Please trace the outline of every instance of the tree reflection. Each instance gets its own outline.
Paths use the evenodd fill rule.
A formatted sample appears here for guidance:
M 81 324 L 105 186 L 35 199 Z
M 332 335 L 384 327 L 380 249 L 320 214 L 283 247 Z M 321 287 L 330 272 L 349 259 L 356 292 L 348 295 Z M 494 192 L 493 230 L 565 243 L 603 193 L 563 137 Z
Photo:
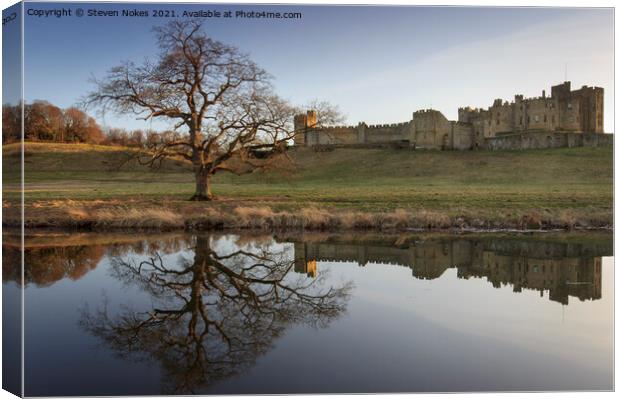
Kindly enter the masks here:
M 101 246 L 71 246 L 55 247 L 27 248 L 24 252 L 24 281 L 25 285 L 34 284 L 39 287 L 45 287 L 50 286 L 62 279 L 67 278 L 74 280 L 78 280 L 96 267 L 104 255 L 105 249 Z M 14 281 L 17 285 L 22 285 L 21 260 L 21 252 L 19 247 L 4 245 L 2 260 L 3 282 Z
M 39 287 L 49 287 L 61 280 L 66 278 L 77 281 L 96 268 L 104 257 L 116 257 L 131 252 L 137 254 L 173 253 L 179 251 L 186 243 L 184 237 L 174 236 L 158 236 L 158 240 L 146 240 L 140 237 L 123 235 L 105 236 L 83 234 L 61 235 L 56 234 L 48 236 L 33 235 L 25 237 L 23 256 L 24 260 L 24 274 L 23 282 L 26 286 L 33 284 Z M 22 261 L 21 240 L 20 236 L 8 235 L 3 237 L 2 256 L 2 282 L 11 281 L 22 286 L 22 272 L 21 267 Z
M 165 392 L 190 393 L 249 368 L 258 356 L 266 352 L 287 327 L 295 323 L 303 323 L 322 328 L 344 312 L 351 287 L 350 282 L 338 287 L 330 287 L 325 284 L 326 273 L 315 279 L 291 272 L 294 266 L 293 258 L 287 249 L 274 250 L 273 245 L 251 246 L 235 246 L 210 236 L 198 236 L 193 247 L 193 258 L 182 255 L 176 263 L 157 255 L 139 263 L 115 258 L 113 268 L 115 276 L 128 284 L 136 284 L 151 295 L 154 305 L 149 311 L 138 311 L 127 308 L 112 316 L 106 304 L 95 312 L 84 310 L 81 320 L 82 327 L 99 338 L 121 356 L 142 360 L 158 360 L 166 374 L 163 380 Z

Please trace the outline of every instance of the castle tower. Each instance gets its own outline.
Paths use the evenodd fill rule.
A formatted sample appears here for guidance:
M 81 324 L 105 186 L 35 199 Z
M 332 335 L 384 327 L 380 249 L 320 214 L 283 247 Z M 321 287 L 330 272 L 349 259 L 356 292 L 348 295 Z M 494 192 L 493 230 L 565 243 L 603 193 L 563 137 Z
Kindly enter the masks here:
M 307 124 L 307 118 L 306 114 L 299 114 L 294 116 L 294 131 L 295 135 L 294 138 L 294 142 L 296 146 L 305 146 L 305 131 Z
M 603 105 L 604 99 L 604 90 L 600 87 L 593 87 L 583 86 L 579 89 L 571 91 L 571 82 L 566 82 L 552 87 L 552 98 L 556 99 L 558 104 L 559 118 L 560 122 L 559 127 L 567 131 L 573 131 L 587 133 L 603 133 L 604 109 Z
M 308 110 L 306 116 L 306 127 L 311 128 L 312 128 L 316 127 L 317 123 L 317 112 L 313 110 Z
M 307 276 L 312 278 L 316 278 L 318 274 L 317 268 L 317 264 L 316 260 L 308 260 L 306 264 L 306 274 Z
M 595 87 L 582 86 L 582 88 L 571 92 L 571 97 L 574 102 L 579 102 L 579 127 L 582 132 L 591 133 L 604 133 L 603 122 L 603 107 L 604 93 L 603 88 Z
M 305 114 L 301 114 L 295 115 L 294 120 L 295 137 L 294 139 L 295 145 L 300 146 L 304 146 L 306 143 L 306 136 L 307 130 L 316 127 L 317 123 L 317 115 L 316 111 L 312 110 L 308 110 Z

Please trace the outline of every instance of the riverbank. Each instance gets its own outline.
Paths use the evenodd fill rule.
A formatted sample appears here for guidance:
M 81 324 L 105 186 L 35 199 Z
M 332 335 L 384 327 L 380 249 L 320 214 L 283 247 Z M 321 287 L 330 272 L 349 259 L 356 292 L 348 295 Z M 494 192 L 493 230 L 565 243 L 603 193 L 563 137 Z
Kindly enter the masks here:
M 224 173 L 214 176 L 213 190 L 218 200 L 202 203 L 188 201 L 194 186 L 190 165 L 178 160 L 168 160 L 155 172 L 131 161 L 132 150 L 128 148 L 72 144 L 25 143 L 25 223 L 27 227 L 62 228 L 103 231 L 120 229 L 199 230 L 216 229 L 373 230 L 444 229 L 610 229 L 613 224 L 613 147 L 512 151 L 414 151 L 391 149 L 341 149 L 318 153 L 309 148 L 294 149 L 290 153 L 296 168 L 237 176 Z M 3 225 L 14 226 L 21 224 L 20 211 L 14 204 L 20 203 L 20 176 L 12 173 L 19 164 L 19 145 L 3 145 Z
M 609 229 L 612 225 L 612 213 L 591 208 L 575 209 L 549 209 L 509 210 L 505 211 L 457 208 L 446 211 L 422 209 L 413 210 L 399 209 L 383 212 L 373 212 L 342 209 L 297 206 L 280 204 L 277 210 L 265 204 L 223 200 L 210 203 L 198 203 L 186 201 L 167 201 L 160 203 L 156 201 L 39 201 L 25 204 L 25 226 L 29 228 L 63 228 L 99 231 L 129 229 L 170 231 L 175 230 L 207 230 L 240 229 L 268 230 L 281 229 L 322 231 L 365 230 L 383 231 L 420 229 L 437 230 L 460 229 L 492 230 L 513 229 L 521 230 L 528 229 L 540 230 L 559 229 L 571 230 L 578 229 Z M 3 221 L 5 226 L 19 226 L 21 216 L 18 209 L 5 203 Z

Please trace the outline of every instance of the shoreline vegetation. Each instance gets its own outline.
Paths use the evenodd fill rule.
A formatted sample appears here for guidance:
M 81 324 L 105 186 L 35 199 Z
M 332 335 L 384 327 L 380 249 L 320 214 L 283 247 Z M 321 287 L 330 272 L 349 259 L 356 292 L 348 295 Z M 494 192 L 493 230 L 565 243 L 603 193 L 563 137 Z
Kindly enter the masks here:
M 217 200 L 205 202 L 188 201 L 193 188 L 191 167 L 180 160 L 168 160 L 156 172 L 130 160 L 133 148 L 80 144 L 25 143 L 25 228 L 63 228 L 75 230 L 248 230 L 371 231 L 454 230 L 458 231 L 531 230 L 610 230 L 613 225 L 613 147 L 488 152 L 484 151 L 447 152 L 386 149 L 339 149 L 328 152 L 316 152 L 309 148 L 300 148 L 289 151 L 297 166 L 291 171 L 269 171 L 240 176 L 222 173 L 215 176 L 213 188 Z M 19 203 L 19 144 L 3 145 L 3 225 L 7 227 L 19 226 L 21 222 Z
M 494 213 L 484 213 L 467 210 L 453 214 L 446 212 L 425 209 L 413 211 L 398 209 L 387 212 L 369 212 L 327 209 L 311 207 L 277 211 L 268 206 L 234 205 L 222 206 L 210 204 L 181 203 L 177 202 L 156 206 L 152 204 L 139 202 L 120 205 L 103 201 L 68 201 L 39 202 L 26 205 L 24 227 L 29 228 L 63 228 L 94 231 L 121 230 L 131 229 L 168 231 L 179 230 L 285 230 L 340 231 L 368 230 L 385 231 L 432 230 L 488 231 L 507 230 L 611 230 L 611 213 L 588 210 L 534 210 L 522 212 Z M 6 227 L 20 226 L 20 216 L 5 204 L 3 222 Z

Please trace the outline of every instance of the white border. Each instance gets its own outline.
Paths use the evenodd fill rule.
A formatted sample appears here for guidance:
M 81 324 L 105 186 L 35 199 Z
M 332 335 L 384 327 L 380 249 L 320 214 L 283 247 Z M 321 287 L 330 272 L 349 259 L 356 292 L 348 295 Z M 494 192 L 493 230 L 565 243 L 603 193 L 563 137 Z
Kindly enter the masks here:
M 606 0 L 577 1 L 573 0 L 556 1 L 548 0 L 524 0 L 520 1 L 508 0 L 501 2 L 489 0 L 477 0 L 473 1 L 455 0 L 440 1 L 436 0 L 414 1 L 393 0 L 389 1 L 338 0 L 288 1 L 277 0 L 259 1 L 253 0 L 231 1 L 220 0 L 200 1 L 179 1 L 154 0 L 150 1 L 118 1 L 122 3 L 204 3 L 273 4 L 285 4 L 362 5 L 414 5 L 449 6 L 474 6 L 493 7 L 520 6 L 543 7 L 547 6 L 560 7 L 614 7 L 614 23 L 617 15 L 614 1 Z M 564 393 L 487 393 L 453 394 L 449 397 L 457 397 L 512 398 L 569 398 L 614 397 L 616 393 L 568 392 Z M 616 156 L 614 146 L 614 225 L 618 226 L 620 218 L 615 211 L 615 199 L 619 198 L 620 188 L 616 183 L 616 172 L 619 168 L 620 161 Z M 399 397 L 426 398 L 433 398 L 440 394 L 382 394 L 373 396 L 382 398 Z M 17 2 L 16 1 L 6 0 L 0 0 L 0 4 L 3 9 Z M 360 395 L 320 395 L 326 397 L 343 398 L 356 397 Z M 14 396 L 5 391 L 0 391 L 0 399 L 9 398 L 14 398 Z M 618 102 L 614 101 L 614 133 L 616 118 L 618 114 Z M 614 253 L 617 253 L 619 242 L 614 232 Z M 620 273 L 615 273 L 614 298 L 617 302 L 615 291 Z M 617 354 L 616 342 L 618 332 L 614 327 L 614 350 Z M 615 388 L 618 381 L 618 371 L 614 363 Z M 296 398 L 312 398 L 318 395 L 295 395 Z M 80 3 L 89 1 L 63 0 L 67 3 Z M 164 398 L 180 398 L 183 396 L 153 396 Z M 614 100 L 617 89 L 617 82 L 614 77 Z M 615 43 L 618 43 L 618 32 L 614 29 Z M 214 398 L 229 398 L 232 396 L 210 396 Z M 259 396 L 263 398 L 277 398 L 280 396 Z M 614 55 L 614 70 L 618 68 Z M 40 0 L 30 0 L 27 2 L 45 2 Z M 0 93 L 2 85 L 0 73 Z M 24 93 L 22 84 L 22 99 Z M 618 306 L 614 306 L 614 313 Z M 244 396 L 248 397 L 260 397 L 258 396 Z M 0 172 L 2 167 L 0 162 Z M 618 358 L 614 355 L 614 360 Z

